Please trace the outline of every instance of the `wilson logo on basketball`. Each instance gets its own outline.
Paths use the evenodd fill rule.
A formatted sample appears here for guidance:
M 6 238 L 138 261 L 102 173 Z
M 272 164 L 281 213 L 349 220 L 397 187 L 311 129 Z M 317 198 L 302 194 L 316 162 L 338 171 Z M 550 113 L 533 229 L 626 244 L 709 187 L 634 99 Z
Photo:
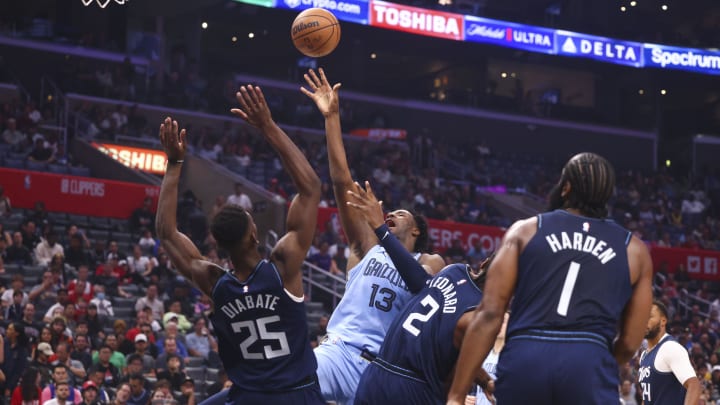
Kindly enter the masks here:
M 292 34 L 293 36 L 307 29 L 312 28 L 316 28 L 320 27 L 320 23 L 316 21 L 311 21 L 313 22 L 305 23 L 299 23 L 292 27 Z

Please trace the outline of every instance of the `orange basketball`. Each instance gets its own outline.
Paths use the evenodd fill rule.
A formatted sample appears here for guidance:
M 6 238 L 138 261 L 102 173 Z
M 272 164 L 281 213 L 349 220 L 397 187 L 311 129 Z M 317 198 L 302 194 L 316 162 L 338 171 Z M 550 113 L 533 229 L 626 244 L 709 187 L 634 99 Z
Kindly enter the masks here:
M 341 33 L 339 23 L 337 19 L 331 12 L 321 8 L 311 8 L 303 11 L 296 17 L 292 25 L 291 32 L 291 37 L 295 46 L 299 51 L 307 56 L 314 57 L 320 57 L 328 55 L 335 49 L 339 42 Z

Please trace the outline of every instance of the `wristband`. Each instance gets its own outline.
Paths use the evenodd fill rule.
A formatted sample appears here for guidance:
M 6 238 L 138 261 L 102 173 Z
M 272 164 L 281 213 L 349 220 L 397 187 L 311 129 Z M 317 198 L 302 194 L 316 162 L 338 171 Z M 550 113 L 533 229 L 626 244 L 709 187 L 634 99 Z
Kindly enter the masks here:
M 383 223 L 382 225 L 375 229 L 374 230 L 375 233 L 379 240 L 382 241 L 390 234 L 389 226 L 388 228 L 387 224 Z

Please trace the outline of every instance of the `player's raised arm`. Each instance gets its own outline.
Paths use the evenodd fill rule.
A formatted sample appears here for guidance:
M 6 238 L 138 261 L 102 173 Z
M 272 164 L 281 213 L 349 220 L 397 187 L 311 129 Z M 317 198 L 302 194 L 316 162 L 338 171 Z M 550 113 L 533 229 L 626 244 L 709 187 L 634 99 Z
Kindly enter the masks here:
M 178 123 L 169 117 L 160 126 L 160 140 L 168 157 L 167 169 L 163 179 L 159 198 L 156 222 L 156 232 L 172 263 L 184 277 L 191 281 L 207 295 L 211 296 L 213 287 L 224 271 L 209 261 L 204 260 L 200 252 L 188 237 L 180 232 L 177 228 L 176 218 L 177 212 L 178 188 L 179 181 L 186 150 L 186 130 L 178 131 Z
M 243 86 L 236 96 L 242 109 L 233 109 L 232 112 L 260 130 L 266 139 L 278 154 L 285 169 L 291 177 L 298 191 L 297 195 L 290 204 L 286 225 L 287 233 L 278 243 L 271 254 L 283 277 L 283 281 L 288 291 L 297 296 L 303 296 L 301 265 L 311 245 L 317 224 L 317 213 L 320 196 L 321 183 L 313 168 L 299 149 L 274 121 L 260 87 Z
M 640 346 L 644 337 L 652 305 L 652 260 L 646 246 L 640 239 L 633 237 L 628 247 L 628 257 L 633 288 L 632 295 L 623 312 L 620 324 L 619 334 L 614 344 L 613 353 L 617 361 L 621 365 L 629 361 Z
M 339 109 L 339 97 L 338 92 L 341 84 L 330 85 L 321 67 L 318 75 L 311 69 L 304 77 L 311 91 L 301 87 L 301 91 L 315 102 L 318 108 L 325 118 L 325 126 L 331 178 L 333 184 L 334 192 L 342 226 L 351 248 L 351 256 L 348 261 L 348 268 L 352 268 L 357 262 L 376 242 L 376 237 L 359 214 L 345 204 L 348 200 L 347 191 L 355 189 L 348 164 L 342 137 Z
M 386 224 L 382 208 L 382 202 L 377 200 L 369 182 L 365 181 L 365 190 L 358 183 L 354 183 L 355 191 L 348 190 L 348 194 L 351 198 L 346 204 L 356 210 L 374 231 L 380 243 L 387 251 L 401 276 L 411 292 L 417 293 L 424 287 L 427 280 L 431 278 L 424 268 L 391 232 Z

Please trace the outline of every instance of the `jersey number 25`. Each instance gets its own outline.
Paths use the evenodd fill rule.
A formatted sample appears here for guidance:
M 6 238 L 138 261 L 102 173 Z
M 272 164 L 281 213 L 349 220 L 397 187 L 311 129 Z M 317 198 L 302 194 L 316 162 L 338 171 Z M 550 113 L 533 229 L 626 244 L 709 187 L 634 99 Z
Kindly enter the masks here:
M 250 335 L 240 343 L 240 347 L 243 358 L 247 360 L 256 360 L 271 359 L 288 355 L 290 352 L 288 341 L 285 332 L 271 332 L 267 330 L 267 325 L 280 321 L 280 317 L 276 315 L 257 319 L 239 322 L 235 322 L 231 324 L 233 331 L 237 333 L 242 333 L 243 329 L 247 329 Z M 277 341 L 275 346 L 279 346 L 279 349 L 273 349 L 271 345 L 263 345 L 263 352 L 251 352 L 247 349 L 260 338 L 264 341 Z

